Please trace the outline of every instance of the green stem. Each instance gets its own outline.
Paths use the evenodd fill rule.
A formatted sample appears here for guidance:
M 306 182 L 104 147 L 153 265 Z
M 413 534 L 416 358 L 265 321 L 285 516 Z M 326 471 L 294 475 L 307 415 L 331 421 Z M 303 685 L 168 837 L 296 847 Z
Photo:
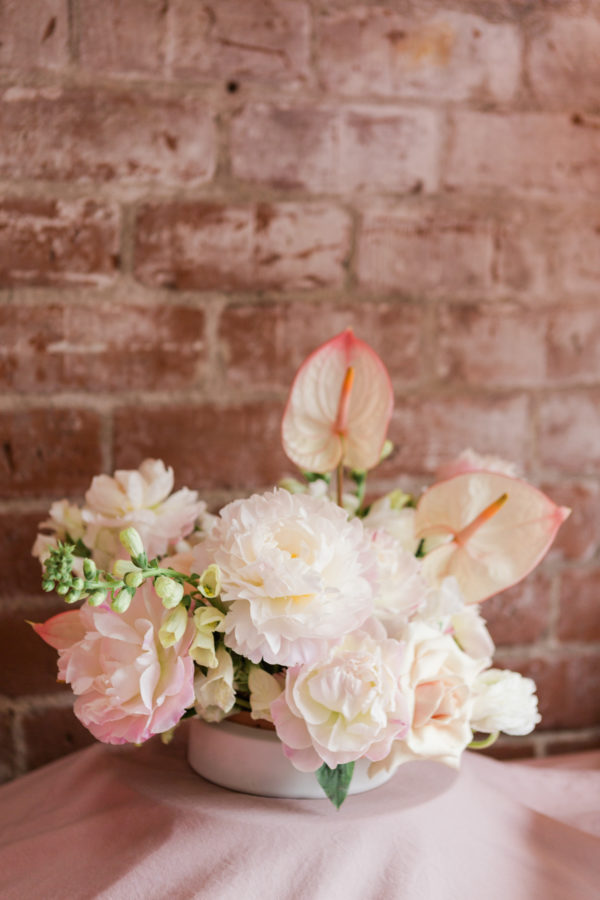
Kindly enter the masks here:
M 490 734 L 485 738 L 480 740 L 474 740 L 468 745 L 468 749 L 472 749 L 477 750 L 484 749 L 493 745 L 499 736 L 499 732 L 495 732 Z
M 344 479 L 343 468 L 343 461 L 340 461 L 337 468 L 337 504 L 343 508 L 343 483 Z

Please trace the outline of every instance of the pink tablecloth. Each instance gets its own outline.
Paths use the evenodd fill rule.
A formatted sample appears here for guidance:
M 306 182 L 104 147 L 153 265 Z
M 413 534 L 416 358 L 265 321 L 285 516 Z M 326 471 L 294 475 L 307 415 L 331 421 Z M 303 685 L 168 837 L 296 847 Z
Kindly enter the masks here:
M 369 793 L 349 798 L 339 813 L 326 801 L 270 800 L 229 792 L 209 784 L 189 770 L 181 738 L 168 748 L 155 741 L 139 749 L 92 746 L 0 789 L 0 898 L 76 900 L 80 898 L 109 898 L 113 900 L 207 898 L 214 900 L 396 900 L 596 900 L 600 895 L 600 752 L 568 757 L 541 764 L 506 764 L 467 753 L 458 778 L 439 765 L 415 764 L 401 769 L 389 784 Z

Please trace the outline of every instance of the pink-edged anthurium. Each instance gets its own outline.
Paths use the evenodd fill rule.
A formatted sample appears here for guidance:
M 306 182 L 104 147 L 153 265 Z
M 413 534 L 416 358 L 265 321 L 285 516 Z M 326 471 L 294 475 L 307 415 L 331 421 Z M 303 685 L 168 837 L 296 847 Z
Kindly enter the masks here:
M 556 506 L 548 497 L 525 481 L 494 472 L 475 471 L 460 474 L 434 485 L 423 494 L 418 504 L 415 519 L 416 537 L 435 547 L 423 559 L 424 573 L 430 581 L 437 582 L 450 575 L 456 578 L 468 603 L 480 602 L 520 581 L 539 563 L 549 548 L 559 527 L 569 514 L 570 510 Z
M 355 337 L 351 329 L 347 329 L 314 351 L 300 367 L 293 382 L 282 422 L 282 443 L 287 456 L 302 469 L 319 473 L 328 473 L 341 464 L 356 470 L 369 470 L 379 462 L 393 406 L 393 394 L 389 375 L 382 361 L 366 343 Z

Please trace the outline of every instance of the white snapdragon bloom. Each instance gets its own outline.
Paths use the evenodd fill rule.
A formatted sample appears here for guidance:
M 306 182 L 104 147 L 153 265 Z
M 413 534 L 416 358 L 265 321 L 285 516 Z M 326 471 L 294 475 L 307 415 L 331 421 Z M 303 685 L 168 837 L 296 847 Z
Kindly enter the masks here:
M 284 752 L 299 771 L 316 771 L 324 762 L 331 768 L 365 757 L 371 760 L 380 760 L 388 755 L 394 739 L 406 733 L 409 719 L 407 703 L 398 682 L 403 661 L 403 647 L 398 641 L 387 639 L 377 640 L 365 632 L 357 631 L 347 636 L 321 659 L 310 664 L 287 670 L 285 692 L 270 706 L 277 733 L 284 745 Z
M 51 504 L 49 513 L 50 518 L 40 524 L 40 528 L 47 530 L 49 534 L 39 533 L 32 549 L 32 555 L 39 559 L 42 564 L 48 558 L 50 550 L 57 546 L 58 541 L 70 540 L 75 543 L 84 536 L 85 529 L 81 509 L 77 506 L 64 499 Z
M 173 470 L 159 460 L 146 459 L 137 470 L 117 470 L 112 477 L 105 475 L 96 476 L 86 494 L 86 505 L 81 513 L 86 524 L 85 543 L 94 549 L 94 559 L 97 551 L 100 562 L 123 555 L 118 540 L 118 532 L 127 527 L 135 527 L 142 539 L 149 558 L 164 555 L 169 547 L 176 544 L 193 531 L 196 520 L 205 513 L 205 504 L 197 499 L 197 493 L 186 488 L 171 494 L 174 482 Z
M 283 674 L 274 676 L 259 667 L 251 664 L 248 679 L 248 684 L 250 696 L 251 718 L 255 720 L 266 720 L 272 723 L 271 705 L 281 694 L 284 688 L 285 678 Z
M 348 520 L 347 514 L 330 500 L 279 490 L 229 503 L 221 512 L 220 519 L 210 536 L 199 548 L 196 571 L 201 571 L 208 559 L 219 566 L 222 582 L 221 599 L 228 608 L 223 625 L 226 645 L 255 663 L 262 661 L 288 666 L 310 661 L 322 654 L 332 642 L 361 625 L 372 612 L 376 577 L 374 552 L 359 519 Z
M 536 686 L 533 680 L 513 671 L 494 669 L 489 669 L 479 675 L 474 686 L 475 695 L 471 721 L 472 730 L 489 733 L 501 731 L 510 735 L 522 735 L 529 734 L 541 720 L 537 705 Z
M 204 721 L 215 723 L 220 722 L 233 709 L 235 702 L 234 675 L 233 663 L 230 655 L 222 646 L 216 650 L 217 665 L 209 671 L 207 675 L 198 672 L 194 678 L 195 707 L 196 711 Z

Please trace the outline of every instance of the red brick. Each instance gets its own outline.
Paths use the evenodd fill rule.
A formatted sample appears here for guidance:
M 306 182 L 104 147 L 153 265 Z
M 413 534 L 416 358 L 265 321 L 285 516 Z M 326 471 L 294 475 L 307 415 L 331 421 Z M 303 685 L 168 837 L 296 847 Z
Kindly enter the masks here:
M 118 267 L 119 215 L 116 207 L 89 200 L 69 201 L 13 198 L 0 201 L 0 286 L 23 285 L 58 285 L 62 286 L 103 284 L 112 280 Z
M 548 375 L 551 380 L 563 383 L 582 383 L 597 384 L 600 380 L 600 317 L 597 307 L 579 308 L 571 306 L 553 312 L 549 320 L 547 345 L 548 365 Z
M 580 736 L 570 734 L 565 738 L 560 738 L 554 741 L 548 741 L 546 748 L 548 755 L 578 753 L 590 750 L 596 750 L 600 749 L 600 733 L 590 736 L 584 733 Z
M 446 381 L 457 381 L 475 385 L 516 386 L 535 386 L 544 384 L 546 372 L 546 334 L 547 316 L 537 311 L 524 311 L 516 304 L 496 303 L 497 304 L 448 306 L 440 310 L 437 338 L 436 373 Z
M 183 306 L 128 304 L 116 300 L 112 302 L 97 301 L 93 304 L 8 305 L 0 306 L 0 386 L 17 391 L 51 392 L 57 390 L 121 391 L 125 387 L 129 389 L 165 390 L 193 386 L 204 369 L 204 314 L 202 310 Z
M 535 296 L 537 304 L 556 294 L 559 267 L 557 259 L 562 242 L 572 223 L 565 225 L 556 207 L 544 205 L 526 205 L 520 200 L 515 206 L 501 210 L 495 237 L 495 253 L 493 265 L 494 282 L 510 291 L 524 293 L 527 298 Z
M 592 123 L 586 124 L 567 115 L 520 113 L 505 115 L 462 111 L 455 114 L 454 137 L 448 159 L 445 183 L 447 187 L 464 189 L 531 190 L 575 192 L 597 192 L 600 188 L 600 132 Z
M 203 100 L 192 97 L 176 98 L 149 94 L 140 88 L 128 91 L 57 88 L 39 90 L 12 88 L 5 92 L 0 108 L 0 177 L 58 180 L 90 180 L 107 181 L 117 178 L 122 182 L 159 181 L 160 185 L 202 183 L 211 179 L 215 169 L 216 151 L 216 135 L 212 114 Z
M 592 481 L 575 481 L 565 480 L 558 483 L 550 483 L 541 485 L 542 490 L 558 505 L 571 508 L 571 516 L 562 524 L 550 553 L 552 557 L 562 558 L 579 561 L 588 560 L 594 556 L 600 545 L 600 485 Z
M 341 286 L 345 275 L 344 263 L 350 247 L 350 222 L 347 214 L 338 208 L 322 204 L 269 204 L 225 206 L 198 202 L 144 207 L 138 216 L 135 255 L 135 275 L 145 283 L 183 289 L 272 289 L 289 290 Z
M 62 494 L 67 495 L 82 492 L 88 487 L 92 477 L 101 469 L 100 436 L 100 420 L 95 412 L 73 409 L 47 408 L 43 409 L 0 413 L 0 497 L 18 497 Z
M 177 76 L 222 78 L 230 80 L 259 81 L 289 84 L 306 82 L 309 77 L 310 45 L 310 15 L 306 3 L 283 0 L 253 0 L 252 5 L 245 0 L 220 0 L 208 3 L 190 3 L 186 0 L 171 0 L 169 13 L 173 48 L 172 69 Z
M 220 320 L 219 337 L 227 369 L 227 379 L 233 386 L 251 385 L 255 388 L 270 386 L 289 388 L 295 372 L 306 357 L 325 340 L 351 326 L 358 337 L 371 344 L 384 361 L 392 378 L 408 382 L 415 381 L 420 377 L 422 356 L 420 349 L 423 308 L 404 304 L 363 304 L 353 307 L 320 303 L 313 307 L 298 303 L 286 304 L 248 305 L 231 306 L 225 309 Z
M 560 249 L 560 276 L 565 288 L 569 293 L 578 292 L 585 292 L 595 296 L 597 292 L 600 275 L 600 215 L 596 211 L 587 222 L 575 216 L 566 222 L 566 226 L 563 231 Z
M 240 179 L 265 183 L 282 188 L 303 188 L 311 192 L 346 193 L 357 191 L 384 191 L 402 192 L 434 190 L 437 184 L 438 128 L 437 113 L 426 109 L 399 109 L 390 107 L 356 106 L 344 108 L 329 106 L 275 106 L 262 103 L 249 103 L 232 124 L 231 149 L 233 173 Z
M 533 35 L 528 57 L 528 68 L 529 80 L 536 98 L 547 108 L 562 109 L 591 109 L 595 112 L 600 102 L 600 22 L 593 18 L 572 18 L 555 16 L 547 19 L 545 29 Z
M 0 532 L 3 536 L 0 545 L 0 598 L 5 597 L 9 598 L 17 594 L 37 594 L 41 592 L 41 566 L 31 555 L 31 550 L 38 531 L 38 524 L 48 518 L 48 509 L 41 509 L 37 512 L 21 513 L 0 513 Z
M 495 660 L 498 667 L 515 670 L 534 680 L 537 686 L 542 722 L 537 726 L 537 730 L 548 730 L 560 728 L 576 728 L 593 727 L 600 724 L 600 653 L 589 653 L 556 654 L 548 658 Z
M 26 620 L 42 623 L 55 614 L 65 611 L 68 607 L 55 595 L 46 595 L 43 600 L 29 605 L 18 611 L 4 612 L 0 611 L 0 656 L 2 663 L 0 670 L 0 694 L 12 697 L 67 690 L 66 686 L 57 682 L 57 652 L 46 644 L 33 630 Z
M 14 764 L 15 751 L 13 739 L 13 728 L 14 712 L 0 712 L 0 783 L 7 781 L 12 777 Z
M 79 0 L 79 64 L 93 73 L 101 72 L 146 73 L 161 76 L 164 64 L 165 17 L 169 5 L 162 0 L 130 0 L 125 4 L 117 0 L 104 0 L 100 5 L 94 0 Z
M 600 568 L 582 569 L 566 570 L 562 572 L 560 580 L 560 612 L 558 624 L 558 636 L 560 640 L 568 641 L 572 640 L 581 641 L 600 641 Z
M 479 17 L 446 10 L 439 11 L 433 17 L 416 9 L 414 4 L 409 14 L 384 7 L 358 6 L 352 9 L 326 13 L 318 22 L 318 57 L 321 80 L 327 90 L 345 94 L 426 99 L 464 100 L 471 96 L 505 102 L 513 96 L 519 84 L 521 43 L 518 33 L 512 25 L 491 23 Z
M 254 401 L 241 405 L 218 406 L 214 404 L 142 408 L 138 407 L 121 409 L 115 415 L 115 468 L 136 468 L 142 459 L 149 456 L 163 459 L 166 464 L 173 466 L 178 483 L 193 489 L 247 489 L 251 491 L 270 486 L 294 468 L 284 455 L 281 448 L 280 431 L 283 403 Z
M 427 294 L 446 294 L 454 291 L 473 290 L 477 292 L 488 289 L 490 284 L 493 242 L 493 228 L 490 222 L 482 219 L 469 210 L 453 210 L 451 206 L 429 206 L 370 210 L 364 214 L 362 227 L 358 240 L 357 276 L 361 285 L 380 290 L 391 290 L 414 295 Z
M 511 588 L 486 600 L 482 607 L 481 613 L 486 620 L 493 640 L 498 645 L 530 644 L 543 637 L 549 625 L 551 581 L 544 572 L 536 572 L 530 574 L 525 580 Z
M 574 393 L 562 393 L 550 396 L 540 401 L 539 416 L 539 454 L 542 464 L 557 468 L 559 471 L 585 474 L 597 472 L 600 461 L 600 396 L 597 391 L 578 394 Z
M 63 67 L 69 63 L 68 47 L 68 5 L 66 0 L 27 0 L 27 6 L 20 0 L 4 0 L 0 7 L 0 66 L 25 70 Z
M 470 447 L 481 453 L 491 453 L 514 461 L 524 467 L 529 453 L 529 415 L 527 398 L 521 396 L 475 397 L 459 395 L 455 396 L 397 398 L 390 428 L 389 436 L 396 448 L 391 457 L 383 463 L 378 471 L 380 479 L 390 478 L 405 474 L 431 474 L 442 464 L 454 458 L 464 449 Z
M 32 770 L 92 744 L 95 740 L 88 730 L 79 722 L 70 708 L 35 708 L 22 714 L 22 727 L 26 745 L 25 762 L 28 770 Z
M 519 738 L 503 735 L 499 740 L 490 747 L 482 751 L 478 751 L 489 757 L 501 760 L 509 760 L 530 759 L 535 756 L 535 741 L 525 741 Z

